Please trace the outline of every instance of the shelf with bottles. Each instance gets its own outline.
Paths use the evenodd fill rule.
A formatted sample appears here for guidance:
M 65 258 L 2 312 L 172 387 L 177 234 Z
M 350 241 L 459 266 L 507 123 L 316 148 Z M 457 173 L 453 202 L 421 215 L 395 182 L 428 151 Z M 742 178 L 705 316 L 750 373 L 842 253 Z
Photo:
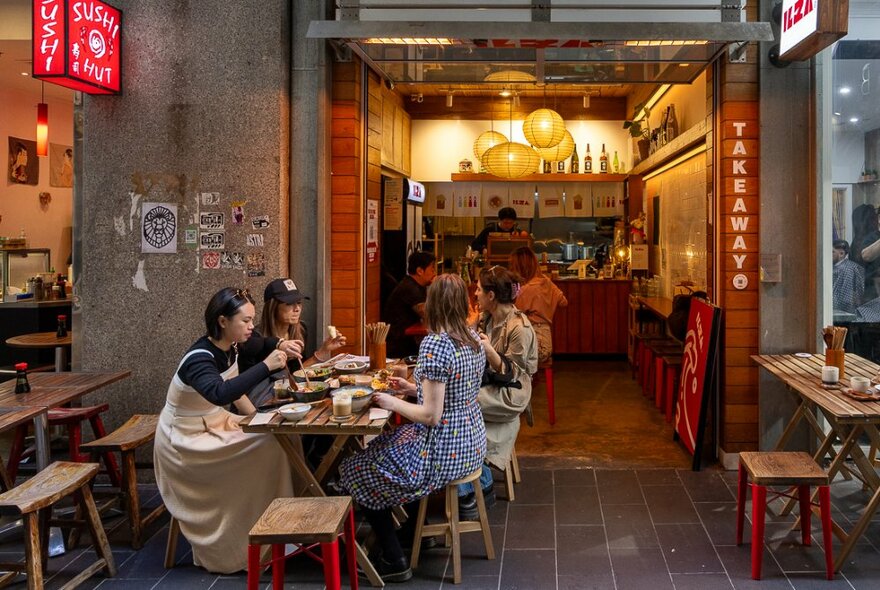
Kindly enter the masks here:
M 588 182 L 624 182 L 627 178 L 629 174 L 597 173 L 588 174 L 582 173 L 573 174 L 569 173 L 550 173 L 534 174 L 519 178 L 513 179 L 508 179 L 499 177 L 486 173 L 454 173 L 450 176 L 452 181 L 471 182 Z
M 635 175 L 644 175 L 668 163 L 700 143 L 705 143 L 707 131 L 705 119 L 701 121 L 667 143 L 633 168 L 628 174 Z

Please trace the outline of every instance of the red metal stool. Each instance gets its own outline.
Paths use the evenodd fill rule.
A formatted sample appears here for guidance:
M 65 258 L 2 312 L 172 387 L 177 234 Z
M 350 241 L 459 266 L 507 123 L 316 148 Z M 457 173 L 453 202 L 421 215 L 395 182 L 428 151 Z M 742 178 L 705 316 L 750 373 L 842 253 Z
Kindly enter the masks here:
M 658 376 L 658 394 L 655 400 L 655 404 L 665 412 L 665 419 L 667 423 L 672 421 L 674 411 L 678 393 L 682 361 L 681 353 L 672 355 L 663 355 L 659 357 L 660 363 L 660 369 Z
M 249 532 L 247 589 L 257 590 L 261 568 L 268 564 L 260 563 L 261 544 L 272 544 L 272 565 L 273 590 L 281 590 L 284 586 L 284 563 L 287 558 L 302 552 L 323 564 L 327 590 L 339 590 L 341 586 L 338 540 L 339 534 L 344 533 L 350 587 L 354 590 L 358 589 L 358 581 L 356 559 L 354 518 L 351 498 L 347 496 L 329 497 L 275 498 Z M 301 548 L 287 555 L 283 554 L 285 543 L 301 544 Z M 321 557 L 311 551 L 319 543 L 321 547 Z
M 538 370 L 532 378 L 532 385 L 533 391 L 537 384 L 540 373 L 543 369 L 546 388 L 548 406 L 549 420 L 550 425 L 554 425 L 556 421 L 554 389 L 552 362 L 552 357 L 543 364 L 539 364 Z
M 636 350 L 634 354 L 634 359 L 637 359 L 637 367 L 636 376 L 638 384 L 644 389 L 649 367 L 651 361 L 650 354 L 649 345 L 652 341 L 668 339 L 666 336 L 659 334 L 639 334 L 635 336 L 636 340 Z
M 82 439 L 82 422 L 89 420 L 95 439 L 104 438 L 107 434 L 99 414 L 109 409 L 107 403 L 95 406 L 59 408 L 48 410 L 48 426 L 63 426 L 67 428 L 68 438 L 69 460 L 73 462 L 85 463 L 91 460 L 90 453 L 81 453 L 80 446 Z M 11 447 L 7 470 L 10 477 L 14 483 L 20 462 L 25 454 L 24 446 L 28 425 L 23 425 L 16 429 L 15 436 Z M 100 453 L 112 485 L 119 488 L 122 482 L 117 460 L 112 452 L 107 451 Z
M 643 394 L 650 399 L 656 399 L 656 383 L 659 378 L 658 373 L 660 368 L 658 365 L 659 358 L 664 355 L 670 355 L 681 354 L 683 349 L 681 344 L 669 338 L 664 338 L 647 342 L 647 354 L 643 357 L 646 364 L 646 373 L 643 388 Z
M 826 566 L 826 576 L 829 581 L 834 576 L 829 480 L 827 473 L 817 464 L 809 454 L 802 452 L 741 452 L 738 480 L 736 545 L 742 544 L 747 483 L 752 489 L 752 579 L 761 579 L 765 515 L 767 500 L 767 486 L 787 486 L 786 492 L 772 492 L 774 498 L 779 497 L 798 498 L 800 507 L 800 520 L 802 543 L 806 546 L 811 545 L 810 529 L 813 503 L 810 494 L 810 486 L 818 486 L 819 502 Z M 792 492 L 797 489 L 796 497 Z

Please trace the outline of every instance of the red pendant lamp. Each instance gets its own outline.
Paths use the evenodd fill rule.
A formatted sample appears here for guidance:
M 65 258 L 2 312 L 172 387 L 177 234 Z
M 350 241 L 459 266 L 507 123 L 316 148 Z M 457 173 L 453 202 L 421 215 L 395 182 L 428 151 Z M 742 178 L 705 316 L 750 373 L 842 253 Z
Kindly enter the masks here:
M 36 151 L 38 156 L 48 156 L 48 105 L 44 101 L 44 90 L 43 83 L 41 83 L 41 101 L 37 106 L 37 116 L 36 139 L 37 147 Z

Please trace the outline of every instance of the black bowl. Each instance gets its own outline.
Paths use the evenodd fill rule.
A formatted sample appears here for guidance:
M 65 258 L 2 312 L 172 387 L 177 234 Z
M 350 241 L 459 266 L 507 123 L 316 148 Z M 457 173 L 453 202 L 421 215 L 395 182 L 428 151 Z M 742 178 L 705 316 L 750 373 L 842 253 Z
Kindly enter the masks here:
M 318 381 L 316 382 L 311 382 L 312 391 L 305 391 L 297 390 L 292 392 L 293 397 L 297 402 L 306 403 L 310 403 L 325 398 L 330 389 L 328 383 Z

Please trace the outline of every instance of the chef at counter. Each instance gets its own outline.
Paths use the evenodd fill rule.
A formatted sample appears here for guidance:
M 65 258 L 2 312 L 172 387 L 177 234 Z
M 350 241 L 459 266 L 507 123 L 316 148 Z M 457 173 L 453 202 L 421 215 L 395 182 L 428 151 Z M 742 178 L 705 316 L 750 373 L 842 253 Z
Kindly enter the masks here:
M 493 232 L 503 232 L 512 233 L 518 230 L 517 223 L 517 215 L 515 210 L 510 207 L 504 207 L 498 211 L 498 221 L 491 223 L 480 232 L 471 244 L 471 248 L 474 252 L 481 253 L 486 249 L 488 240 L 488 235 Z

